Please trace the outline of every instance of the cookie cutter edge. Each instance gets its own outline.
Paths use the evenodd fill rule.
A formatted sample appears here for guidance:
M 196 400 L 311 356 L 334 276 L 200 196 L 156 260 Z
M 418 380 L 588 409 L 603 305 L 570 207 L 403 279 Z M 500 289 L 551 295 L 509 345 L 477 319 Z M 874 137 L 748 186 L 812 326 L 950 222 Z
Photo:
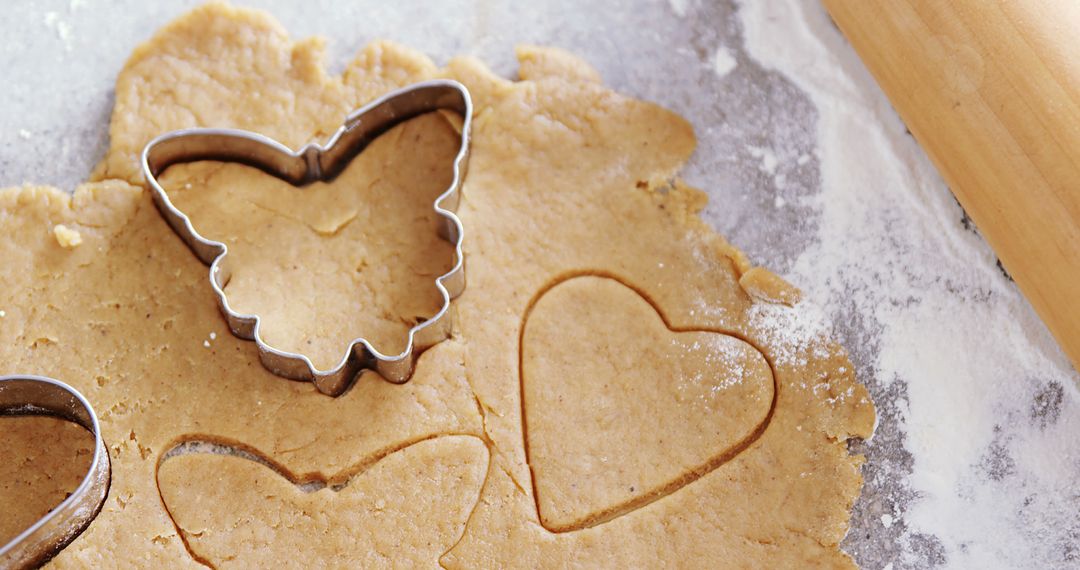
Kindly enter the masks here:
M 108 494 L 111 482 L 111 464 L 107 448 L 102 437 L 97 416 L 88 400 L 71 386 L 52 378 L 30 375 L 0 376 L 0 416 L 48 416 L 59 417 L 77 424 L 90 431 L 94 438 L 94 454 L 86 474 L 76 489 L 58 505 L 0 548 L 0 567 L 6 568 L 33 567 L 44 563 L 65 547 L 90 525 L 103 506 Z
M 141 159 L 142 172 L 151 189 L 154 202 L 166 221 L 204 264 L 210 266 L 210 282 L 221 310 L 235 336 L 257 343 L 261 364 L 279 377 L 312 382 L 320 392 L 335 397 L 345 392 L 360 371 L 371 368 L 393 383 L 404 383 L 412 376 L 416 354 L 451 336 L 450 302 L 465 290 L 462 223 L 455 213 L 459 203 L 470 151 L 472 103 L 468 89 L 458 81 L 439 79 L 416 83 L 386 94 L 350 113 L 326 143 L 311 142 L 295 151 L 269 137 L 250 131 L 235 129 L 196 128 L 173 131 L 156 137 L 143 148 Z M 260 315 L 239 313 L 231 308 L 223 291 L 232 275 L 226 262 L 228 249 L 225 243 L 206 239 L 195 229 L 189 217 L 173 204 L 156 177 L 170 166 L 202 160 L 224 160 L 250 165 L 299 187 L 318 181 L 331 180 L 376 138 L 398 124 L 421 115 L 440 110 L 454 111 L 462 115 L 461 145 L 453 161 L 453 178 L 448 188 L 434 200 L 434 210 L 446 222 L 439 227 L 439 236 L 454 246 L 454 265 L 434 282 L 444 301 L 438 313 L 410 328 L 405 348 L 397 355 L 382 354 L 364 337 L 353 338 L 339 363 L 329 370 L 319 370 L 306 355 L 274 348 L 262 339 Z

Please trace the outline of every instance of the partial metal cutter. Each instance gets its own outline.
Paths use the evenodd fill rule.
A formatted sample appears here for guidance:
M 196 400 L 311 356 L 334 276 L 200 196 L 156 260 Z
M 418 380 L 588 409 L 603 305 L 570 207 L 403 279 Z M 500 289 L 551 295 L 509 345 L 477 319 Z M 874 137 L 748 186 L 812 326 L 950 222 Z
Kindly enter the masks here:
M 31 526 L 0 548 L 0 568 L 28 568 L 43 564 L 68 544 L 85 529 L 96 516 L 107 498 L 111 476 L 109 455 L 101 435 L 97 417 L 90 403 L 75 389 L 54 379 L 37 376 L 1 376 L 0 381 L 0 416 L 55 416 L 78 424 L 87 429 L 94 437 L 94 452 L 87 473 L 77 488 L 63 501 Z

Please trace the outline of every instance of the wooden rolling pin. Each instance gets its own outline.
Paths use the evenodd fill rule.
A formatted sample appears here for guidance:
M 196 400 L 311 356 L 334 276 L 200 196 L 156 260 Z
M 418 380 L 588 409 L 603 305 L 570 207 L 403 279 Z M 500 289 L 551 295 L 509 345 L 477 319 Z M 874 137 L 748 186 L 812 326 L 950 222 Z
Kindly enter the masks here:
M 1080 370 L 1080 0 L 824 0 L 824 4 L 995 252 L 1076 367 Z M 994 335 L 990 322 L 987 329 L 972 333 Z

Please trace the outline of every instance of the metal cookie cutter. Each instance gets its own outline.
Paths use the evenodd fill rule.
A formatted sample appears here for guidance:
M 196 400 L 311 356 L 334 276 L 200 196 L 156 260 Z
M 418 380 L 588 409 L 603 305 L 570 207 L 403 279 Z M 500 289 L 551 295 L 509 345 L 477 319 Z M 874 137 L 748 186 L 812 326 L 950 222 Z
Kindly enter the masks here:
M 43 415 L 60 417 L 78 424 L 90 431 L 94 438 L 94 452 L 90 467 L 80 484 L 66 499 L 27 529 L 0 548 L 0 568 L 17 568 L 32 567 L 44 563 L 69 543 L 90 524 L 102 507 L 107 496 L 110 483 L 110 462 L 108 453 L 100 432 L 97 418 L 90 404 L 78 391 L 63 383 L 49 378 L 34 376 L 1 376 L 0 381 L 0 416 L 32 416 Z
M 472 106 L 470 94 L 462 84 L 448 80 L 433 80 L 415 84 L 390 93 L 351 113 L 343 124 L 325 144 L 311 143 L 295 151 L 263 135 L 236 129 L 185 129 L 164 134 L 151 141 L 142 151 L 142 168 L 157 207 L 172 228 L 210 269 L 210 281 L 220 307 L 234 335 L 257 343 L 262 364 L 273 373 L 286 378 L 313 382 L 319 391 L 334 396 L 342 394 L 362 369 L 374 369 L 390 382 L 403 383 L 411 377 L 414 365 L 414 355 L 447 338 L 451 330 L 449 304 L 465 287 L 462 246 L 463 228 L 455 213 L 460 197 L 460 189 L 466 170 L 469 153 Z M 461 145 L 453 163 L 453 178 L 449 188 L 434 201 L 434 209 L 445 220 L 439 229 L 440 237 L 454 245 L 455 263 L 449 271 L 435 280 L 443 299 L 442 307 L 435 315 L 409 329 L 407 345 L 400 354 L 384 355 L 363 337 L 354 339 L 337 365 L 329 370 L 318 370 L 307 356 L 274 348 L 261 339 L 259 315 L 238 313 L 229 306 L 224 290 L 231 277 L 226 244 L 204 238 L 194 227 L 189 217 L 172 203 L 157 178 L 168 166 L 203 160 L 216 160 L 238 162 L 253 166 L 296 186 L 334 179 L 351 160 L 380 135 L 402 122 L 436 110 L 450 110 L 462 115 Z

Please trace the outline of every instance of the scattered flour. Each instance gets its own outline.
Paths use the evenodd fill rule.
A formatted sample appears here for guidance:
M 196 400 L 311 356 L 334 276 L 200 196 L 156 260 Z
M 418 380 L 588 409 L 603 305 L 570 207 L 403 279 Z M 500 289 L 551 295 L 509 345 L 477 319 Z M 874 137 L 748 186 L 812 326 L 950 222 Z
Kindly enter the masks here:
M 781 160 L 776 151 L 770 148 L 746 145 L 746 149 L 752 157 L 759 160 L 759 170 L 763 173 L 773 178 L 773 183 L 775 187 L 779 189 L 785 187 L 787 183 L 787 177 L 785 173 L 777 171 L 781 165 Z M 806 163 L 796 161 L 799 166 Z M 782 207 L 783 203 L 776 207 Z
M 72 41 L 72 27 L 70 23 L 60 19 L 60 14 L 56 12 L 51 11 L 45 13 L 43 21 L 46 27 L 54 32 L 63 43 L 66 51 L 71 51 L 73 46 Z
M 775 175 L 779 162 L 775 152 L 771 149 L 751 145 L 747 145 L 747 150 L 753 158 L 760 159 L 760 170 L 765 173 L 771 175 Z
M 770 331 L 797 343 L 816 334 L 827 318 L 841 328 L 854 318 L 872 334 L 863 350 L 873 377 L 862 377 L 881 404 L 886 397 L 900 412 L 880 420 L 896 423 L 910 461 L 885 462 L 863 468 L 884 485 L 910 487 L 910 498 L 874 520 L 881 526 L 861 529 L 868 534 L 899 533 L 899 544 L 888 547 L 893 559 L 875 561 L 888 568 L 1080 568 L 1080 397 L 1078 377 L 1023 297 L 998 267 L 996 257 L 980 237 L 961 223 L 963 212 L 880 91 L 816 0 L 751 0 L 738 8 L 749 55 L 763 66 L 783 74 L 806 93 L 816 107 L 821 190 L 814 204 L 821 217 L 815 240 L 796 261 L 788 276 L 821 306 L 805 302 L 794 309 L 763 305 L 754 318 Z M 776 167 L 767 149 L 747 148 L 767 173 Z M 926 543 L 935 544 L 933 556 L 919 550 Z
M 750 310 L 750 323 L 776 351 L 770 355 L 776 365 L 806 365 L 806 359 L 803 355 L 808 349 L 821 344 L 824 339 L 828 338 L 830 331 L 825 314 L 820 306 L 811 301 L 803 301 L 792 307 L 770 303 L 755 303 Z
M 729 337 L 721 335 L 710 335 L 705 343 L 697 339 L 692 343 L 684 342 L 678 338 L 672 338 L 670 344 L 674 350 L 672 356 L 681 360 L 689 356 L 693 356 L 690 360 L 695 362 L 699 359 L 707 365 L 706 369 L 713 373 L 707 377 L 701 372 L 697 372 L 691 377 L 681 378 L 678 386 L 681 391 L 691 386 L 699 387 L 707 384 L 708 388 L 703 397 L 713 397 L 727 389 L 742 383 L 749 372 L 745 365 L 748 357 L 740 343 Z
M 672 10 L 677 17 L 682 18 L 686 16 L 689 6 L 690 0 L 668 0 L 670 6 Z
M 722 45 L 718 47 L 711 60 L 712 68 L 719 78 L 725 77 L 733 71 L 738 65 L 735 57 L 729 49 Z

